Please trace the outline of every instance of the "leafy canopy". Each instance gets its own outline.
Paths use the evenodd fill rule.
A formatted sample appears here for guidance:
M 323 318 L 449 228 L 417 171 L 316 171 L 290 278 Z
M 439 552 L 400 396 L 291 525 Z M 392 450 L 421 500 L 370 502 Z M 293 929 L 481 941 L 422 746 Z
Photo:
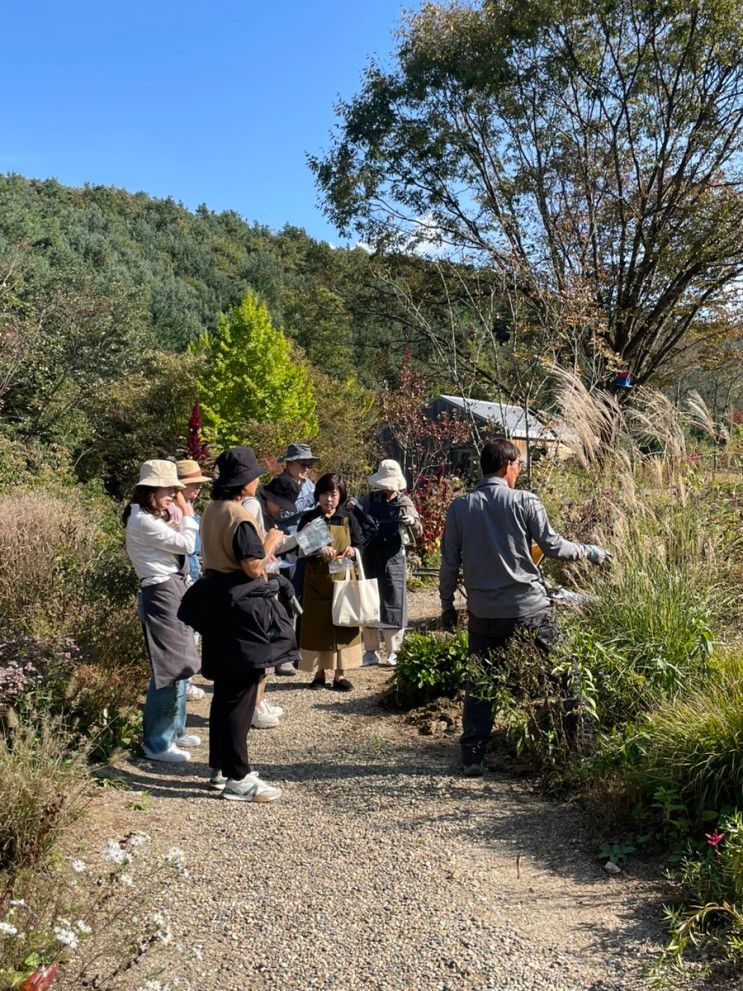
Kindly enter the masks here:
M 641 382 L 685 348 L 687 341 L 729 326 L 743 264 L 741 163 L 743 107 L 742 27 L 737 3 L 726 0 L 486 0 L 476 5 L 462 0 L 449 4 L 427 3 L 405 22 L 392 70 L 371 65 L 358 96 L 339 105 L 340 124 L 328 155 L 311 160 L 331 218 L 345 231 L 355 229 L 369 242 L 388 247 L 434 244 L 501 274 L 507 294 L 520 297 L 549 342 L 562 341 L 562 359 L 574 358 L 578 342 L 583 362 L 630 368 Z M 573 299 L 578 319 L 568 319 Z
M 314 391 L 307 367 L 293 355 L 289 342 L 280 329 L 274 327 L 265 304 L 249 293 L 242 302 L 220 318 L 216 333 L 203 335 L 192 347 L 193 352 L 203 358 L 204 366 L 198 380 L 205 432 L 209 438 L 227 446 L 245 442 L 244 426 L 248 420 L 273 424 L 282 423 L 291 424 L 293 433 L 300 428 L 303 435 L 310 437 L 317 433 Z

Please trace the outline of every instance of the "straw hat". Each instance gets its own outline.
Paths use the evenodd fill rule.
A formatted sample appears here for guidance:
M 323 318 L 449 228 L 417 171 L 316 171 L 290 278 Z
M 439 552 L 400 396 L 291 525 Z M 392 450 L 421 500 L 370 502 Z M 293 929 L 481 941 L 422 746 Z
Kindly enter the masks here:
M 178 478 L 176 466 L 172 461 L 156 459 L 146 461 L 141 465 L 138 484 L 158 488 L 171 488 L 184 489 L 184 485 Z
M 404 491 L 407 487 L 407 481 L 398 462 L 391 459 L 384 459 L 380 463 L 377 471 L 368 477 L 368 484 L 373 488 L 391 491 Z
M 203 474 L 199 465 L 195 460 L 186 459 L 177 461 L 176 465 L 178 477 L 183 483 L 190 484 L 207 483 L 211 481 L 211 478 Z

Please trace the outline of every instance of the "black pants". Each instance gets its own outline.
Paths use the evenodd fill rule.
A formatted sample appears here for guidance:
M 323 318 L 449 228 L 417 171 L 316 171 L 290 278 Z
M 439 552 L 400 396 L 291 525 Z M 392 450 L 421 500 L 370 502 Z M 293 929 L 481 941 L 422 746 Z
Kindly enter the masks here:
M 535 645 L 544 655 L 548 654 L 559 638 L 559 630 L 550 608 L 533 616 L 517 619 L 487 619 L 468 614 L 469 655 L 485 657 L 493 650 L 504 647 L 519 629 L 533 631 Z M 463 732 L 460 742 L 464 766 L 482 763 L 492 731 L 494 714 L 491 703 L 478 698 L 472 685 L 467 682 L 463 713 Z
M 209 766 L 220 771 L 229 778 L 239 780 L 250 772 L 247 744 L 247 735 L 250 728 L 255 707 L 258 688 L 266 673 L 261 670 L 249 670 L 232 679 L 215 679 L 209 719 Z

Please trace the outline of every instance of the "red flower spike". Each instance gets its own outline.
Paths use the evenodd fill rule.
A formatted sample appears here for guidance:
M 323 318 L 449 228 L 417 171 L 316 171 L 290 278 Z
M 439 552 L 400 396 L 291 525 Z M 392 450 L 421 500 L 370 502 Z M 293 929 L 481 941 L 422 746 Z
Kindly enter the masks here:
M 725 838 L 725 834 L 716 829 L 712 834 L 705 834 L 706 839 L 708 844 L 717 852 L 719 846 Z
M 57 975 L 59 968 L 58 962 L 38 969 L 32 974 L 23 980 L 19 986 L 19 991 L 47 991 L 52 985 Z

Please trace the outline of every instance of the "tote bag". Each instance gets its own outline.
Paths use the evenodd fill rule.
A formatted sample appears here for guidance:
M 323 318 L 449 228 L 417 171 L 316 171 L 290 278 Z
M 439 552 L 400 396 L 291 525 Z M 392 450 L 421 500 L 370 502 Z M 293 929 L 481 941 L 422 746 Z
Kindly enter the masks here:
M 358 575 L 358 579 L 346 578 L 333 584 L 332 621 L 335 626 L 344 627 L 358 627 L 380 622 L 380 599 L 377 579 L 366 579 L 360 552 L 357 548 L 355 566 Z

